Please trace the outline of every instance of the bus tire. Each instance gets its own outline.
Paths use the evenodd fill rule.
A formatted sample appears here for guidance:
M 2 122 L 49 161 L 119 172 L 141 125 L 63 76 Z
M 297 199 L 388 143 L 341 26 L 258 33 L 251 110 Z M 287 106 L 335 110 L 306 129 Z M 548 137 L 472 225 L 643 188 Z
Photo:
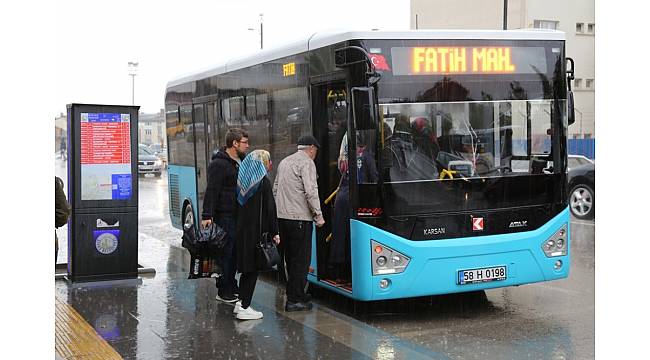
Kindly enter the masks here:
M 194 226 L 195 222 L 192 204 L 188 201 L 187 200 L 184 204 L 183 209 L 183 214 L 182 218 L 183 230 L 185 231 L 189 230 Z

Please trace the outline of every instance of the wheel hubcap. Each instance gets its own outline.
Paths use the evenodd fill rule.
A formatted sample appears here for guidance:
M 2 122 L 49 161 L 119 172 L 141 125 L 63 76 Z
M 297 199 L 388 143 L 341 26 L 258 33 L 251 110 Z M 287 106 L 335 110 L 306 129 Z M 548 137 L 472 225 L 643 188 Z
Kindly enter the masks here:
M 194 221 L 193 214 L 191 207 L 187 207 L 186 210 L 186 214 L 185 216 L 184 227 L 187 231 L 188 230 L 194 225 Z
M 590 191 L 585 188 L 582 187 L 575 189 L 571 196 L 571 207 L 575 214 L 582 216 L 587 215 L 590 211 L 593 205 L 593 200 Z

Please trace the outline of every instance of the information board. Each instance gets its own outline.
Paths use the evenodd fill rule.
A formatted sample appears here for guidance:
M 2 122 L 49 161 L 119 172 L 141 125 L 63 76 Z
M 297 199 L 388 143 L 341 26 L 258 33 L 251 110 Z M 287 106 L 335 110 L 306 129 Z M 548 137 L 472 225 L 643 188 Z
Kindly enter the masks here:
M 81 200 L 127 200 L 131 198 L 132 192 L 130 133 L 130 114 L 110 113 L 81 113 L 80 126 L 81 182 Z

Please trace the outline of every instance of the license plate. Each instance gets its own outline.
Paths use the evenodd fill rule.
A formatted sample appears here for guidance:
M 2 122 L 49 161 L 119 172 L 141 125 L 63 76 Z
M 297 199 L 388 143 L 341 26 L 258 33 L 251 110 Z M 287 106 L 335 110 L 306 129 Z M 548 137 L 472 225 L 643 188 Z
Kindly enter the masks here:
M 462 285 L 485 282 L 505 280 L 507 272 L 506 270 L 506 266 L 499 266 L 495 267 L 481 268 L 477 269 L 463 270 L 458 271 L 458 284 Z

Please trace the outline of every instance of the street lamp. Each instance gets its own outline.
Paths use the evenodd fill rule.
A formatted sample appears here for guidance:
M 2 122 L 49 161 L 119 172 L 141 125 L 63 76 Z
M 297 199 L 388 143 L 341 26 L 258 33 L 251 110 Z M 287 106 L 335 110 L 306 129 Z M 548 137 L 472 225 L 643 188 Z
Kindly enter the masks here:
M 503 30 L 507 30 L 507 22 L 508 4 L 508 0 L 504 0 L 503 7 Z
M 138 64 L 138 62 L 130 62 L 132 61 L 128 62 L 128 66 L 129 76 L 133 77 L 132 78 L 132 105 L 134 105 L 134 79 L 137 74 Z
M 263 13 L 261 13 L 259 14 L 260 18 L 260 49 L 263 49 Z M 255 31 L 255 29 L 253 28 L 248 28 L 249 31 Z

